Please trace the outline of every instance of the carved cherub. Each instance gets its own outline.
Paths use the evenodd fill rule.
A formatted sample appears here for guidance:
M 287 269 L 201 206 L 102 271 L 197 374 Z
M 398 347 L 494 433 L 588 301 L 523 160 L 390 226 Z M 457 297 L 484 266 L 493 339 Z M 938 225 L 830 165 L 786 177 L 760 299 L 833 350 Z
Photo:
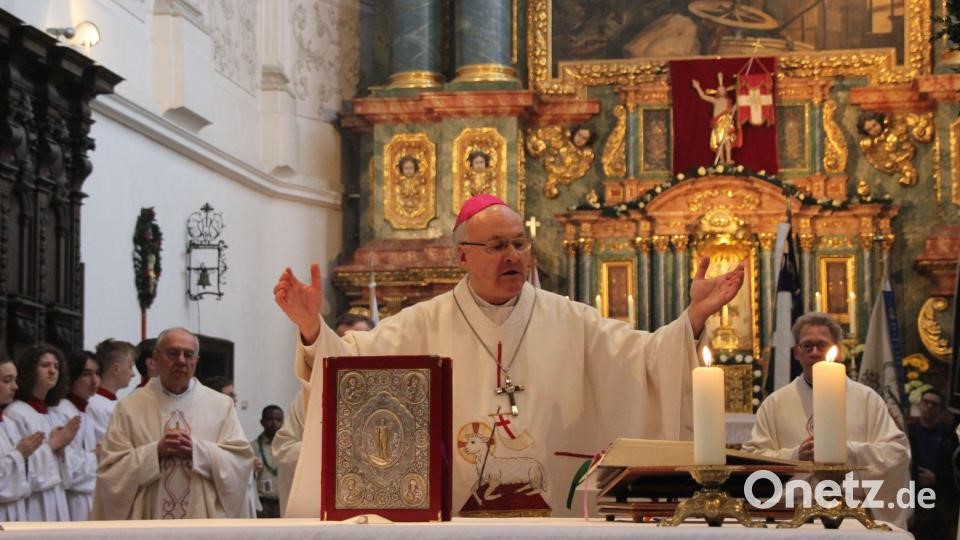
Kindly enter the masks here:
M 893 115 L 888 116 L 877 111 L 864 111 L 858 119 L 857 128 L 862 137 L 859 142 L 861 153 L 874 168 L 889 174 L 899 174 L 898 182 L 902 185 L 911 186 L 916 184 L 918 175 L 912 161 L 916 153 L 914 142 L 927 143 L 931 141 L 933 132 L 929 115 L 911 114 L 900 117 Z
M 545 197 L 552 199 L 559 195 L 558 185 L 566 186 L 583 177 L 589 170 L 595 158 L 595 153 L 591 145 L 593 138 L 593 130 L 587 125 L 577 125 L 568 130 L 561 126 L 552 125 L 540 128 L 530 133 L 527 142 L 527 150 L 534 157 L 544 157 L 544 167 L 548 175 L 544 188 Z

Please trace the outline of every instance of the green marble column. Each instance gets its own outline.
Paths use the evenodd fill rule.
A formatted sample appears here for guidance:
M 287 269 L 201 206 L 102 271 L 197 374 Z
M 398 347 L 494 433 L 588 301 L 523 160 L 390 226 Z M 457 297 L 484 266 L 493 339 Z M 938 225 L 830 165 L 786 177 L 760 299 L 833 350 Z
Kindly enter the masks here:
M 638 286 L 637 303 L 638 315 L 637 320 L 639 329 L 644 330 L 651 330 L 651 306 L 650 297 L 651 293 L 650 256 L 650 249 L 649 240 L 642 238 L 638 238 L 637 242 L 638 258 L 638 274 L 639 282 Z
M 516 81 L 516 71 L 512 64 L 512 45 L 513 27 L 512 0 L 457 0 L 455 13 L 456 37 L 456 82 Z
M 427 88 L 440 86 L 443 81 L 440 49 L 442 24 L 441 17 L 441 0 L 391 0 L 391 31 L 392 39 L 390 88 Z

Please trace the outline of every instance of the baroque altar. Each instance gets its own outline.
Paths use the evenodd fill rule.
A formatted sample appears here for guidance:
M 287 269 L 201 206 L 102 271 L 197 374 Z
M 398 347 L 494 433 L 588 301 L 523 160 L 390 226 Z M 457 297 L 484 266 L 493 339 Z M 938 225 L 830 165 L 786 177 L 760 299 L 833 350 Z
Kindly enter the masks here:
M 959 60 L 943 41 L 930 42 L 941 7 L 918 0 L 904 0 L 902 10 L 870 18 L 856 0 L 824 3 L 815 9 L 785 1 L 766 2 L 763 10 L 732 2 L 658 2 L 638 11 L 617 0 L 589 3 L 568 0 L 398 1 L 372 15 L 374 38 L 393 45 L 373 54 L 368 94 L 352 101 L 339 120 L 359 159 L 346 181 L 345 253 L 332 278 L 349 309 L 368 310 L 371 270 L 383 316 L 451 288 L 461 275 L 448 240 L 460 203 L 474 193 L 493 192 L 519 211 L 527 222 L 545 287 L 644 329 L 653 329 L 681 313 L 698 255 L 714 258 L 713 273 L 744 258 L 749 278 L 739 297 L 709 323 L 717 348 L 726 355 L 740 390 L 727 404 L 731 412 L 754 409 L 771 346 L 773 301 L 780 262 L 773 259 L 777 225 L 789 221 L 796 236 L 803 308 L 833 313 L 848 333 L 848 357 L 856 357 L 885 274 L 894 285 L 905 366 L 916 385 L 942 386 L 949 367 L 953 297 L 941 284 L 955 276 L 954 226 L 960 222 L 960 122 L 956 118 L 960 77 L 950 69 Z M 689 165 L 684 160 L 706 143 L 711 111 L 727 85 L 731 99 L 752 112 L 763 111 L 764 126 L 742 125 L 743 144 L 732 148 L 732 165 L 709 158 Z M 762 131 L 775 167 L 750 165 L 750 138 Z M 759 73 L 757 65 L 771 77 L 741 105 L 737 77 Z M 753 26 L 721 13 L 746 9 Z M 702 119 L 678 124 L 679 113 L 695 109 Z M 685 76 L 702 85 L 705 98 L 696 98 Z M 692 57 L 693 72 L 684 76 L 676 66 Z M 688 144 L 681 136 L 692 129 L 704 142 Z M 835 33 L 826 21 L 839 21 L 849 32 Z

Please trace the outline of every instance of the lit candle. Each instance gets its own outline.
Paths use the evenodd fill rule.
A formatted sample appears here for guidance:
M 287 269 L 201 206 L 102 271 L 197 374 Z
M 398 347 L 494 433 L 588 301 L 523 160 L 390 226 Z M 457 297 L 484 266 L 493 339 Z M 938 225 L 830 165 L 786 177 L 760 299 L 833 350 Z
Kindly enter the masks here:
M 816 362 L 813 366 L 814 461 L 818 463 L 843 464 L 847 462 L 846 442 L 847 438 L 846 389 L 846 370 L 843 364 L 835 361 L 838 355 L 838 350 L 835 344 L 828 350 L 825 361 Z
M 821 292 L 817 291 L 816 293 L 815 291 L 815 311 L 819 312 L 823 312 Z
M 724 389 L 724 375 L 722 367 L 712 366 L 712 356 L 708 348 L 704 347 L 702 354 L 705 367 L 695 368 L 692 373 L 693 395 L 694 447 L 694 464 L 699 465 L 726 465 L 725 442 L 725 412 Z
M 636 328 L 636 317 L 634 303 L 634 298 L 632 294 L 628 294 L 628 312 L 629 310 L 628 318 L 631 328 Z
M 595 298 L 595 305 L 596 309 L 602 313 L 603 312 L 602 307 L 602 299 L 600 294 L 597 294 Z
M 855 292 L 850 291 L 848 295 L 848 306 L 849 328 L 849 335 L 855 336 L 857 332 L 856 307 L 856 300 L 857 300 Z

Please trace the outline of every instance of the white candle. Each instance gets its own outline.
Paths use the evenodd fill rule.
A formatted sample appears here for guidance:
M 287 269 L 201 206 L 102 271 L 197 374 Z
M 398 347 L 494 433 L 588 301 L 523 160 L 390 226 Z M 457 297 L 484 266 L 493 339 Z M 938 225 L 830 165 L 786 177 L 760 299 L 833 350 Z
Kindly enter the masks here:
M 822 299 L 821 294 L 818 290 L 816 293 L 815 291 L 815 311 L 817 312 L 821 312 L 823 311 L 822 304 Z
M 721 311 L 721 316 L 720 327 L 729 327 L 729 308 L 727 304 L 723 304 Z
M 855 336 L 857 332 L 856 307 L 856 292 L 850 291 L 848 295 L 848 306 L 849 328 L 849 333 L 851 336 Z
M 846 442 L 847 438 L 846 387 L 846 370 L 842 363 L 834 361 L 839 353 L 835 345 L 828 350 L 825 360 L 815 363 L 813 369 L 814 461 L 818 463 L 840 464 L 847 462 Z
M 597 310 L 601 312 L 601 316 L 603 314 L 602 305 L 602 299 L 600 294 L 597 294 L 595 298 L 595 306 Z
M 633 295 L 629 293 L 628 298 L 628 312 L 629 310 L 628 318 L 631 328 L 636 328 L 636 319 L 634 299 Z
M 692 375 L 693 391 L 694 459 L 696 465 L 726 465 L 725 440 L 724 372 L 721 367 L 712 366 L 712 356 L 708 348 L 703 347 L 703 360 L 707 367 L 694 368 Z

